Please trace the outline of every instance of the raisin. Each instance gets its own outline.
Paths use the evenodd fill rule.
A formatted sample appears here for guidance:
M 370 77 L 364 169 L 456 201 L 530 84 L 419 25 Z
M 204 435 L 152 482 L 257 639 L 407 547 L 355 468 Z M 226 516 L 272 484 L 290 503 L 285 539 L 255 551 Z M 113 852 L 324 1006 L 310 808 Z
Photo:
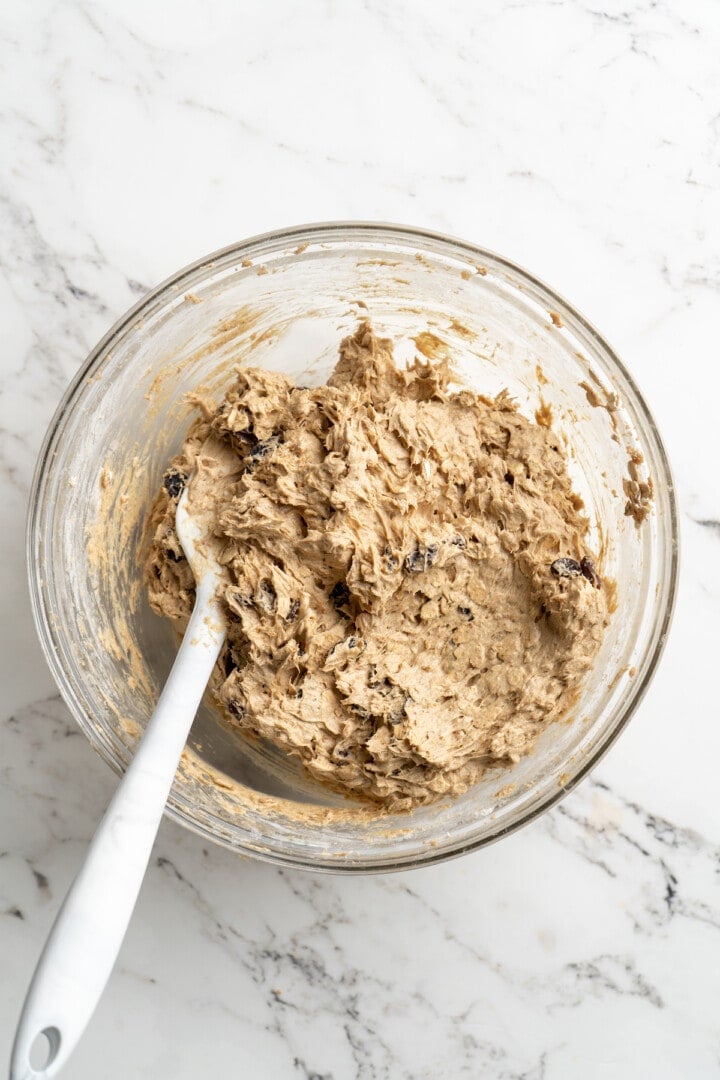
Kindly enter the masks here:
M 285 622 L 290 622 L 294 620 L 298 613 L 300 605 L 300 601 L 296 599 L 291 602 L 291 603 L 287 614 L 285 618 Z
M 457 609 L 458 613 L 460 614 L 469 621 L 474 621 L 474 615 L 470 607 L 462 606 L 458 606 Z
M 249 450 L 245 460 L 245 473 L 252 472 L 258 462 L 270 456 L 275 448 L 280 445 L 280 435 L 271 435 L 270 438 L 263 438 L 261 443 L 256 442 L 252 449 Z
M 346 612 L 341 609 L 349 605 L 350 599 L 350 593 L 346 582 L 341 580 L 334 585 L 329 595 L 334 607 L 342 617 L 348 618 L 349 616 Z
M 377 677 L 377 670 L 374 664 L 370 670 L 370 678 L 368 684 L 371 689 L 375 689 L 385 700 L 385 717 L 375 717 L 377 724 L 382 724 L 384 719 L 392 725 L 398 725 L 406 716 L 406 704 L 411 698 L 410 694 L 397 685 L 389 677 L 384 677 L 381 681 Z
M 233 599 L 239 603 L 242 607 L 250 609 L 255 607 L 255 602 L 253 596 L 245 593 L 241 593 L 239 589 L 231 589 L 232 593 Z
M 280 443 L 281 439 L 279 434 L 275 434 L 264 440 L 258 441 L 254 444 L 249 452 L 249 457 L 254 462 L 262 459 L 270 455 L 277 447 Z
M 514 486 L 515 479 L 513 474 L 509 471 L 504 475 L 504 479 L 511 487 Z
M 582 573 L 581 564 L 569 557 L 562 557 L 555 560 L 551 565 L 550 570 L 553 575 L 560 578 L 580 575 Z
M 430 568 L 433 564 L 437 556 L 438 550 L 438 546 L 435 542 L 427 545 L 423 545 L 417 544 L 414 550 L 405 558 L 404 565 L 407 572 L 414 573 L 422 572 Z
M 395 555 L 392 552 L 389 546 L 386 546 L 384 550 L 383 556 L 387 572 L 391 573 L 397 570 L 399 565 L 399 561 Z
M 580 565 L 581 572 L 586 579 L 597 589 L 601 588 L 602 584 L 602 580 L 596 570 L 593 562 L 588 556 L 584 556 L 581 560 Z
M 409 572 L 421 572 L 425 570 L 425 558 L 424 553 L 421 553 L 419 549 L 417 549 L 405 558 L 405 569 Z
M 187 482 L 187 475 L 179 470 L 171 469 L 166 472 L 163 479 L 163 484 L 170 498 L 174 499 L 179 497 L 182 493 Z
M 248 428 L 233 433 L 238 439 L 252 447 L 256 445 L 259 441 L 251 426 Z
M 303 691 L 301 688 L 296 691 L 296 699 L 302 699 L 303 697 Z
M 357 638 L 354 636 L 349 636 L 346 643 L 349 649 L 354 649 L 357 645 Z

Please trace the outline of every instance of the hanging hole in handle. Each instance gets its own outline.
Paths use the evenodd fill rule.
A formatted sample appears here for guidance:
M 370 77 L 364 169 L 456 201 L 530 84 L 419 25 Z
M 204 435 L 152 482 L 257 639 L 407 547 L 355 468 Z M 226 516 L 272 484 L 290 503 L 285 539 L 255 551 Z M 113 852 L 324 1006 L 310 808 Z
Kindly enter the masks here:
M 35 1071 L 41 1072 L 51 1065 L 56 1059 L 60 1046 L 60 1033 L 57 1027 L 47 1027 L 37 1035 L 30 1049 L 29 1058 L 31 1068 Z

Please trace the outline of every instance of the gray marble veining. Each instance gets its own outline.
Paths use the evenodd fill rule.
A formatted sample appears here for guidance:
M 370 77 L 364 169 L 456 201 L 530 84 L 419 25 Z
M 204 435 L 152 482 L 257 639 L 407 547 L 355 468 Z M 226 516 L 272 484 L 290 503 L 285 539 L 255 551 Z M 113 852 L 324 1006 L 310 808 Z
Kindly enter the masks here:
M 0 587 L 3 597 L 0 741 L 0 1058 L 7 1054 L 20 1001 L 44 936 L 116 781 L 85 742 L 56 693 L 31 627 L 22 553 L 25 506 L 36 450 L 64 387 L 107 327 L 151 285 L 197 256 L 245 235 L 291 222 L 354 217 L 416 223 L 476 240 L 531 268 L 584 310 L 623 354 L 660 424 L 676 472 L 684 545 L 679 607 L 663 664 L 633 723 L 594 774 L 550 814 L 485 852 L 424 871 L 360 879 L 316 877 L 239 859 L 165 822 L 125 948 L 105 998 L 67 1074 L 73 1078 L 296 1077 L 305 1080 L 684 1078 L 720 1076 L 720 834 L 717 804 L 720 517 L 717 332 L 720 288 L 720 7 L 711 0 L 575 3 L 570 0 L 339 2 L 151 5 L 13 0 L 0 15 L 0 131 L 6 159 L 0 180 L 0 501 Z

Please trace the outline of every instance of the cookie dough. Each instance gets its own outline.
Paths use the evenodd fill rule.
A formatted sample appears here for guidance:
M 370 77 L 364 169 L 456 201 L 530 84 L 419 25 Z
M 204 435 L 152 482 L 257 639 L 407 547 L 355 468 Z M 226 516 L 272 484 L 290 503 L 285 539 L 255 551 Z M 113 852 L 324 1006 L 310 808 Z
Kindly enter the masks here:
M 391 341 L 378 338 L 365 322 L 341 344 L 339 361 L 326 385 L 304 389 L 277 372 L 241 367 L 220 407 L 204 404 L 179 456 L 172 461 L 152 510 L 153 536 L 145 574 L 152 607 L 183 626 L 193 606 L 194 581 L 173 527 L 177 498 L 193 472 L 229 577 L 224 596 L 229 631 L 216 682 L 216 696 L 230 722 L 297 754 L 316 779 L 395 810 L 462 793 L 490 767 L 516 762 L 531 750 L 538 734 L 571 707 L 598 651 L 607 619 L 606 592 L 587 546 L 588 525 L 581 500 L 573 491 L 557 434 L 523 416 L 506 392 L 491 400 L 468 389 L 454 389 L 450 364 L 418 358 L 405 370 L 395 366 Z

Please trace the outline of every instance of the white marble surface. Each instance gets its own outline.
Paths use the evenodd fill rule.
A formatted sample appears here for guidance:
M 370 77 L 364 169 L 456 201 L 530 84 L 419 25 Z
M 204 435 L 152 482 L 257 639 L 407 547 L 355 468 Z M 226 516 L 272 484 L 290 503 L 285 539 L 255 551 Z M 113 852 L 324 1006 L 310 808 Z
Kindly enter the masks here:
M 720 739 L 717 681 L 720 610 L 719 370 L 720 262 L 720 7 L 715 0 L 400 0 L 165 3 L 5 0 L 0 17 L 1 240 L 0 619 L 0 1059 L 5 1059 L 21 999 L 44 936 L 116 780 L 79 735 L 43 664 L 28 611 L 22 543 L 26 497 L 36 449 L 64 385 L 108 325 L 148 287 L 188 261 L 237 238 L 287 223 L 354 217 L 425 225 L 475 240 L 525 264 L 567 296 L 601 327 L 626 359 L 660 421 L 676 471 L 684 532 L 682 582 L 674 628 L 661 669 L 635 720 L 592 778 L 544 819 L 486 851 L 431 870 L 358 880 L 317 877 L 240 860 L 164 823 L 126 945 L 99 1011 L 66 1074 L 75 1080 L 212 1076 L 349 1080 L 353 1078 L 690 1078 L 720 1076 L 720 816 L 717 779 Z

